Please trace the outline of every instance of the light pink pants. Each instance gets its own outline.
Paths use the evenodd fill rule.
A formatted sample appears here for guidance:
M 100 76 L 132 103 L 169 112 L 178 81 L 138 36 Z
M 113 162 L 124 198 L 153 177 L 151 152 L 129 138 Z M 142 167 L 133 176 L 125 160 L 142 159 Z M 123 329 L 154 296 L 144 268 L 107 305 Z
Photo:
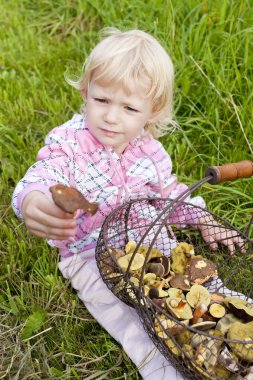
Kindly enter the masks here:
M 91 250 L 68 258 L 64 258 L 59 264 L 59 268 L 65 278 L 69 279 L 73 287 L 84 304 L 90 313 L 109 334 L 117 341 L 121 344 L 124 350 L 136 366 L 143 379 L 148 380 L 182 380 L 183 378 L 162 355 L 154 345 L 144 329 L 135 310 L 131 308 L 119 300 L 107 287 L 100 276 L 95 259 L 95 250 Z

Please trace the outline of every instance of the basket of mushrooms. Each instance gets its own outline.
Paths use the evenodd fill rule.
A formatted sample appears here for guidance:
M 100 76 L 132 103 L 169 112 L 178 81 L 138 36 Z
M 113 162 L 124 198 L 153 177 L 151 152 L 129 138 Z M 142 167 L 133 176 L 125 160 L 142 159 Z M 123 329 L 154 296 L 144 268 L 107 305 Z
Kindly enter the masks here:
M 216 379 L 253 380 L 253 266 L 252 262 L 253 242 L 248 235 L 252 219 L 247 229 L 243 232 L 221 217 L 201 208 L 184 202 L 190 192 L 205 182 L 212 180 L 213 174 L 208 173 L 205 178 L 188 190 L 178 199 L 140 199 L 132 200 L 116 209 L 106 218 L 101 231 L 96 250 L 96 259 L 102 278 L 112 292 L 121 300 L 136 309 L 146 331 L 162 354 L 187 379 Z M 223 235 L 218 244 L 218 251 L 213 251 L 203 239 L 197 228 L 186 223 L 183 217 L 186 211 L 197 218 L 204 213 L 205 217 L 200 219 L 208 231 L 214 220 L 223 228 Z M 243 240 L 243 247 L 238 248 L 232 257 L 223 243 L 231 236 Z

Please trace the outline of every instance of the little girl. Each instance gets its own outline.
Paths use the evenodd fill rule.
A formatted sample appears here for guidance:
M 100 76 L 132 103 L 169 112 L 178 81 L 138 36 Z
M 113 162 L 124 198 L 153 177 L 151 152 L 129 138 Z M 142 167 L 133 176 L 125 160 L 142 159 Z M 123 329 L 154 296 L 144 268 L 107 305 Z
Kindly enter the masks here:
M 95 249 L 100 230 L 105 217 L 117 206 L 131 199 L 139 197 L 166 197 L 175 198 L 186 189 L 186 185 L 178 184 L 176 176 L 172 174 L 171 160 L 167 152 L 155 138 L 167 132 L 167 126 L 172 124 L 173 70 L 172 62 L 164 49 L 152 36 L 139 30 L 121 31 L 109 28 L 106 36 L 94 49 L 86 61 L 84 73 L 77 82 L 67 81 L 79 90 L 84 102 L 82 114 L 77 114 L 63 125 L 52 130 L 46 138 L 44 147 L 39 151 L 36 162 L 27 172 L 24 178 L 18 183 L 13 196 L 13 208 L 17 216 L 22 219 L 32 234 L 47 239 L 50 244 L 59 248 L 61 259 L 59 268 L 63 276 L 71 280 L 72 285 L 89 311 L 100 324 L 118 341 L 135 364 L 144 379 L 183 379 L 157 350 L 143 328 L 135 311 L 117 299 L 108 289 L 100 277 L 95 260 Z M 53 203 L 49 188 L 57 183 L 74 187 L 80 191 L 89 201 L 99 203 L 98 211 L 94 216 L 80 211 L 74 218 L 69 214 L 64 212 Z M 199 220 L 186 213 L 183 217 L 199 228 L 205 240 L 215 249 L 216 245 L 215 240 L 222 239 L 223 230 L 215 226 L 210 234 L 198 226 Z M 236 244 L 242 244 L 238 237 L 230 237 L 223 241 L 233 254 Z M 204 201 L 200 196 L 187 201 L 204 207 Z

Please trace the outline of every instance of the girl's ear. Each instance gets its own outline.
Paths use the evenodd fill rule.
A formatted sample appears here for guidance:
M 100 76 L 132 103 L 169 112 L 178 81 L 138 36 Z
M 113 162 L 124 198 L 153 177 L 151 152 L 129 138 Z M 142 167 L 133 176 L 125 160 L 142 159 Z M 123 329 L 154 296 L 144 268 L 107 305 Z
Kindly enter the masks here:
M 84 102 L 88 101 L 87 100 L 87 89 L 83 89 L 82 91 L 81 89 L 81 95 L 83 99 Z
M 161 111 L 156 111 L 156 112 L 154 111 L 151 115 L 149 119 L 149 123 L 155 123 L 159 121 L 161 117 Z

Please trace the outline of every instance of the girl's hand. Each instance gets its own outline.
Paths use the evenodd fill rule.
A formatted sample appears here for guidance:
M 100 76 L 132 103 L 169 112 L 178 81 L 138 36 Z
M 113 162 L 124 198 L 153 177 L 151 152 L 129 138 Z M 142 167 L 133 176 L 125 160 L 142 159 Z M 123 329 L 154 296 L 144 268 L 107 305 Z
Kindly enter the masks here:
M 50 199 L 43 193 L 38 191 L 31 191 L 24 199 L 22 206 L 22 213 L 25 224 L 32 234 L 43 238 L 55 240 L 67 240 L 74 241 L 76 222 L 72 215 L 63 211 Z
M 231 230 L 222 226 L 210 216 L 201 218 L 200 219 L 200 223 L 198 227 L 201 232 L 203 238 L 205 242 L 207 242 L 212 250 L 217 250 L 218 246 L 217 242 L 227 247 L 231 255 L 234 255 L 236 251 L 236 244 L 242 253 L 246 253 L 244 246 L 245 242 L 239 235 L 239 233 L 235 230 Z

